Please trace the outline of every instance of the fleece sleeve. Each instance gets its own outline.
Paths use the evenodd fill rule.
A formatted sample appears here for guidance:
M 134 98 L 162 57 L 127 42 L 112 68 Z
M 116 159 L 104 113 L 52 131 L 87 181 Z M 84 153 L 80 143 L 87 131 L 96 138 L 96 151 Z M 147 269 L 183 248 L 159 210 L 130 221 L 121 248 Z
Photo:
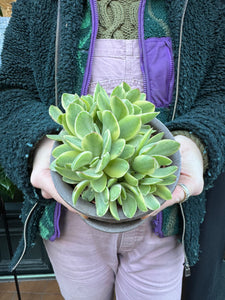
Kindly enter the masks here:
M 218 19 L 218 24 L 215 24 L 214 47 L 209 58 L 211 62 L 208 67 L 204 80 L 202 83 L 195 101 L 195 105 L 185 114 L 181 115 L 178 110 L 177 117 L 172 121 L 166 124 L 172 131 L 177 130 L 185 130 L 192 134 L 196 135 L 203 143 L 207 152 L 208 160 L 208 168 L 205 174 L 205 185 L 207 189 L 212 186 L 213 182 L 221 172 L 225 164 L 225 41 L 225 30 L 224 21 L 225 15 Z M 220 11 L 224 13 L 224 9 Z
M 2 64 L 0 72 L 0 121 L 1 125 L 0 136 L 0 163 L 3 167 L 8 177 L 17 185 L 19 189 L 35 194 L 29 182 L 30 173 L 29 158 L 35 146 L 42 137 L 48 133 L 57 132 L 61 129 L 50 118 L 48 112 L 48 107 L 39 97 L 30 63 L 31 59 L 29 49 L 29 0 L 18 0 L 13 6 L 13 13 L 5 33 L 5 37 L 2 54 Z

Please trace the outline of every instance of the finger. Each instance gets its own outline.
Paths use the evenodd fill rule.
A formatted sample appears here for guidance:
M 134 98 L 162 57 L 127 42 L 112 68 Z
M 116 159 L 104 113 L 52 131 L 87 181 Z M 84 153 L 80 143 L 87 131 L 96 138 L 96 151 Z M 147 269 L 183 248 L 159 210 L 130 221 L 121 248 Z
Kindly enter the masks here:
M 50 194 L 43 190 L 41 190 L 42 197 L 46 199 L 51 199 L 52 197 Z
M 172 195 L 172 199 L 173 199 L 175 203 L 180 203 L 185 199 L 186 195 L 184 190 L 179 184 L 179 182 L 175 189 Z M 190 192 L 190 189 L 189 189 L 188 185 L 182 182 L 182 184 L 185 184 L 185 185 Z
M 66 208 L 72 212 L 76 212 L 77 211 L 73 208 L 63 200 L 63 199 L 58 193 L 56 189 L 52 180 L 50 171 L 49 169 L 45 169 L 40 172 L 35 172 L 32 174 L 31 181 L 32 185 L 37 188 L 41 190 L 41 192 L 42 196 L 46 199 L 53 199 L 65 206 Z

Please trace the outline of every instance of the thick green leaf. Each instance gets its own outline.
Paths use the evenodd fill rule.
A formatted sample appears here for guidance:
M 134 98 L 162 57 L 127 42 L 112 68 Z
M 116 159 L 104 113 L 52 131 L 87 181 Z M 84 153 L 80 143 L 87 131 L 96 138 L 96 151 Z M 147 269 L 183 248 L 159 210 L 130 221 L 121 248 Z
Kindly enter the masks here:
M 120 98 L 119 98 L 115 96 L 110 98 L 110 104 L 113 112 L 118 121 L 120 120 L 129 114 L 128 108 L 127 107 Z
M 62 144 L 60 145 L 53 149 L 55 150 L 52 151 L 52 155 L 55 159 L 56 158 L 63 153 L 68 151 L 72 151 L 73 150 L 70 146 L 65 144 Z
M 154 149 L 156 146 L 156 144 L 148 144 L 144 146 L 142 147 L 144 148 L 140 149 L 139 154 L 142 155 L 140 154 L 148 155 L 152 155 L 148 153 L 151 151 L 154 151 Z
M 122 82 L 120 85 L 126 93 L 131 90 L 131 88 L 126 82 Z
M 118 158 L 116 158 L 116 159 L 109 162 L 107 166 L 104 170 L 105 173 L 109 176 L 114 178 L 120 178 L 124 176 L 128 170 L 129 168 L 129 163 L 125 160 Z
M 106 187 L 107 181 L 107 177 L 104 173 L 99 179 L 95 180 L 91 180 L 90 185 L 91 183 L 91 186 L 95 192 L 100 193 L 104 191 Z
M 101 132 L 97 124 L 95 122 L 94 124 L 94 128 L 96 133 L 101 134 Z
M 164 134 L 164 132 L 160 132 L 160 133 L 154 135 L 149 139 L 148 144 L 155 143 L 159 141 L 163 138 Z
M 150 128 L 143 136 L 140 141 L 139 144 L 138 144 L 135 152 L 138 154 L 139 154 L 139 152 L 144 146 L 149 139 L 149 138 L 151 135 L 153 131 L 153 128 Z
M 142 113 L 142 111 L 140 107 L 134 104 L 133 103 L 134 113 L 136 115 L 138 115 Z
M 153 112 L 155 113 L 144 113 L 140 115 L 140 116 L 142 123 L 142 124 L 146 124 L 153 120 L 159 113 L 157 112 Z M 138 114 L 137 116 L 139 116 Z
M 97 114 L 98 119 L 102 124 L 102 119 L 103 121 L 102 116 L 102 111 L 98 111 L 96 112 Z
M 78 155 L 77 156 L 72 163 L 71 168 L 74 171 L 79 169 L 84 166 L 88 165 L 92 159 L 92 153 L 89 151 L 85 151 L 83 152 Z
M 82 150 L 81 144 L 81 140 L 78 138 L 74 136 L 70 135 L 66 135 L 65 137 L 64 135 L 64 142 L 67 144 L 75 150 L 76 150 L 81 152 Z
M 129 91 L 126 95 L 126 99 L 127 99 L 132 103 L 137 102 L 140 98 L 140 94 L 141 94 L 139 89 L 133 89 Z
M 144 212 L 147 211 L 147 208 L 145 204 L 144 198 L 139 188 L 137 186 L 138 193 L 139 193 L 138 197 L 136 194 L 135 196 L 137 203 L 138 208 L 142 211 Z
M 102 116 L 103 129 L 103 133 L 108 129 L 109 129 L 111 134 L 112 140 L 117 140 L 120 134 L 120 129 L 119 124 L 114 114 L 110 111 L 103 111 Z
M 119 184 L 114 184 L 116 185 L 112 185 L 112 187 L 110 189 L 109 193 L 109 197 L 110 201 L 114 201 L 117 200 L 121 193 L 122 186 Z
M 148 130 L 152 128 L 152 134 L 156 131 L 148 124 L 142 124 L 139 134 L 143 136 Z M 146 145 L 148 143 L 147 141 Z
M 94 157 L 90 163 L 90 168 L 95 168 L 97 165 L 99 161 L 99 157 Z
M 111 109 L 108 96 L 106 98 L 104 94 L 100 92 L 98 95 L 97 100 L 98 107 L 100 111 L 111 110 Z
M 157 188 L 156 189 L 156 185 L 151 185 L 150 188 L 151 186 L 150 193 L 153 194 L 155 193 L 153 192 L 155 192 Z
M 69 128 L 67 124 L 66 118 L 66 114 L 63 114 L 59 116 L 59 120 L 63 127 L 66 133 L 70 135 L 73 135 L 73 133 Z
M 167 166 L 171 164 L 172 162 L 172 160 L 165 156 L 159 155 L 155 155 L 151 156 L 154 157 L 157 161 L 160 166 Z
M 79 100 L 79 96 L 77 94 L 73 94 L 63 93 L 61 98 L 61 102 L 64 109 L 67 110 L 68 106 L 72 103 L 76 101 L 78 98 Z
M 120 195 L 121 199 L 121 200 L 125 200 L 127 198 L 127 194 L 126 190 L 122 185 L 121 188 L 122 186 L 121 193 L 121 197 Z
M 114 184 L 118 181 L 117 180 L 116 178 L 109 178 L 108 180 L 107 187 L 109 188 Z
M 85 188 L 89 185 L 89 181 L 87 180 L 85 180 L 76 185 L 73 191 L 72 196 L 72 200 L 74 205 L 75 205 L 79 197 Z
M 143 196 L 145 196 L 150 193 L 151 189 L 151 186 L 149 185 L 141 185 L 140 183 L 139 188 Z
M 133 115 L 134 113 L 134 108 L 132 103 L 127 99 L 122 99 L 123 103 L 126 105 L 129 112 L 129 115 Z
M 59 117 L 63 114 L 62 112 L 57 106 L 51 105 L 49 108 L 49 114 L 54 121 L 59 124 L 62 125 L 61 120 Z
M 83 107 L 76 103 L 71 103 L 68 107 L 66 113 L 66 122 L 68 127 L 71 132 L 75 135 L 75 120 L 78 114 L 82 111 L 84 111 Z
M 78 181 L 72 180 L 68 178 L 63 176 L 62 179 L 65 183 L 67 183 L 71 185 L 74 185 L 78 183 Z
M 120 195 L 117 200 L 118 204 L 122 206 L 122 199 Z
M 140 97 L 140 101 L 147 101 L 146 98 L 146 94 L 145 93 L 141 93 Z
M 94 200 L 95 194 L 94 190 L 93 190 L 90 186 L 86 188 L 82 193 L 82 198 L 85 200 L 90 202 Z
M 80 99 L 81 100 L 84 102 L 87 108 L 87 111 L 90 111 L 91 106 L 92 108 L 93 103 L 93 99 L 92 95 L 82 95 Z
M 116 87 L 115 87 L 112 92 L 110 96 L 110 97 L 117 96 L 117 97 L 122 99 L 123 98 L 125 97 L 125 91 L 121 85 L 120 85 Z
M 142 139 L 143 135 L 139 132 L 136 136 L 127 142 L 128 145 L 131 145 L 135 147 L 139 147 L 138 146 Z
M 142 211 L 147 211 L 147 207 L 146 207 L 144 199 L 142 194 L 139 188 L 137 187 L 135 187 L 123 182 L 122 185 L 126 190 L 128 190 L 133 193 L 134 196 L 136 200 L 138 208 Z
M 162 179 L 158 178 L 152 178 L 148 177 L 143 179 L 140 181 L 140 184 L 145 185 L 151 185 L 158 184 L 158 183 L 163 181 Z
M 95 131 L 94 124 L 93 120 L 91 116 L 88 112 L 84 111 L 83 111 L 78 114 L 76 119 L 75 122 L 75 130 L 76 136 L 80 138 L 81 139 L 88 134 L 93 132 Z
M 173 184 L 176 180 L 177 176 L 176 178 L 176 175 L 171 175 L 167 177 L 162 180 L 161 182 L 157 183 L 157 185 L 168 185 Z
M 54 169 L 53 168 L 53 172 L 54 170 L 58 173 L 62 176 L 67 178 L 73 181 L 78 182 L 82 181 L 82 180 L 77 174 L 77 173 L 68 168 L 61 167 L 55 166 L 53 166 Z M 52 165 L 50 166 L 52 170 L 52 166 Z
M 156 164 L 155 159 L 150 156 L 146 155 L 142 155 L 135 157 L 135 158 L 131 165 L 132 165 L 132 168 L 137 172 L 143 174 L 151 174 L 154 170 L 156 166 Z
M 91 132 L 93 133 L 88 134 L 85 136 L 84 137 L 81 144 L 84 151 L 88 151 L 92 152 L 94 158 L 95 157 L 100 157 L 101 153 L 102 153 L 103 145 L 103 141 L 102 136 L 95 132 Z
M 72 163 L 79 153 L 76 151 L 69 151 L 62 153 L 60 156 L 59 155 L 55 161 L 57 166 L 64 167 L 68 164 L 72 164 Z
M 124 175 L 124 177 L 127 183 L 133 186 L 138 186 L 138 182 L 137 178 L 136 178 L 133 176 L 128 172 Z
M 157 185 L 157 188 L 155 192 L 154 191 L 154 195 L 158 196 L 163 199 L 166 200 L 170 200 L 172 199 L 172 195 L 169 189 L 165 186 L 163 186 Z
M 135 147 L 131 145 L 127 144 L 126 144 L 124 148 L 122 154 L 121 152 L 120 158 L 127 160 L 128 159 L 132 157 L 135 151 Z
M 95 198 L 96 212 L 98 216 L 104 216 L 108 210 L 109 206 L 109 192 L 107 188 L 102 192 L 100 193 L 95 193 Z
M 64 138 L 62 137 L 64 136 L 56 135 L 50 134 L 52 135 L 47 135 L 47 138 L 55 141 L 62 142 L 63 142 Z
M 141 127 L 141 120 L 138 116 L 132 115 L 130 115 L 126 117 L 119 121 L 120 133 L 120 138 L 122 138 L 128 141 L 135 137 L 139 131 Z
M 168 167 L 160 168 L 156 170 L 155 171 L 152 175 L 151 173 L 151 177 L 158 178 L 165 178 L 173 174 L 177 169 L 177 167 L 175 166 L 172 166 Z
M 97 166 L 96 167 L 96 172 L 99 172 L 103 170 L 108 164 L 109 163 L 111 158 L 109 152 L 107 152 L 107 154 L 106 152 L 98 162 Z
M 94 120 L 97 114 L 98 108 L 97 103 L 94 102 L 90 108 L 89 113 Z
M 156 197 L 154 195 L 150 194 L 149 194 L 145 196 L 144 195 L 144 199 L 147 207 L 151 210 L 155 210 L 160 208 L 160 204 Z
M 149 155 L 158 155 L 169 156 L 173 154 L 179 150 L 180 144 L 174 140 L 164 139 L 154 144 L 154 148 L 150 149 L 147 153 Z
M 115 201 L 113 202 L 109 202 L 109 207 L 111 214 L 114 218 L 115 219 L 119 221 L 120 220 L 117 207 L 117 203 Z
M 77 174 L 80 178 L 85 179 L 92 180 L 96 180 L 100 178 L 101 176 L 102 178 L 103 172 L 96 173 L 95 170 L 96 169 L 88 169 L 84 171 L 80 171 L 78 172 L 77 170 Z
M 94 94 L 93 101 L 97 103 L 97 99 L 100 92 L 103 96 L 105 97 L 103 98 L 107 98 L 105 99 L 109 98 L 107 93 L 103 87 L 101 87 L 101 86 L 98 82 L 95 88 Z
M 111 146 L 111 150 L 110 154 L 111 156 L 111 160 L 113 160 L 121 155 L 125 147 L 126 141 L 123 139 L 119 139 L 115 141 L 114 141 Z
M 128 218 L 132 218 L 135 214 L 137 210 L 137 203 L 135 198 L 131 193 L 127 193 L 127 199 L 125 200 L 123 200 L 122 204 L 122 208 L 124 215 Z
M 104 155 L 106 153 L 111 151 L 111 146 L 112 142 L 110 130 L 108 129 L 104 132 L 103 137 L 103 150 L 102 155 Z
M 133 175 L 136 179 L 140 180 L 146 177 L 146 174 L 136 173 L 133 174 Z
M 142 111 L 142 113 L 153 113 L 155 110 L 155 105 L 152 103 L 148 101 L 135 101 L 134 104 L 140 107 Z

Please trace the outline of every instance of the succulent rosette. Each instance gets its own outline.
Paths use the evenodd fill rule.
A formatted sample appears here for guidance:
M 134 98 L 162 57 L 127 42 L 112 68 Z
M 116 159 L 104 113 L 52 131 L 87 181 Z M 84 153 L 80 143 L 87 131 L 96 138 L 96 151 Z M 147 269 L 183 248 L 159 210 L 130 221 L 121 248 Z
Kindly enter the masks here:
M 117 208 L 121 207 L 124 215 L 132 219 L 138 209 L 143 212 L 159 209 L 160 205 L 159 199 L 168 200 L 172 198 L 171 192 L 168 187 L 176 181 L 177 166 L 173 165 L 170 156 L 179 150 L 179 143 L 172 139 L 164 139 L 164 132 L 158 132 L 149 124 L 158 114 L 155 110 L 155 105 L 146 100 L 146 95 L 137 89 L 131 89 L 129 85 L 123 82 L 113 90 L 110 96 L 98 83 L 95 89 L 94 95 L 86 95 L 80 97 L 76 94 L 63 94 L 61 101 L 65 113 L 55 106 L 50 106 L 49 113 L 53 120 L 64 127 L 58 135 L 47 135 L 58 143 L 52 152 L 53 160 L 50 166 L 51 170 L 61 175 L 64 182 L 73 186 L 72 201 L 75 206 L 79 197 L 96 205 L 96 215 L 102 217 L 109 211 L 115 220 L 120 220 Z

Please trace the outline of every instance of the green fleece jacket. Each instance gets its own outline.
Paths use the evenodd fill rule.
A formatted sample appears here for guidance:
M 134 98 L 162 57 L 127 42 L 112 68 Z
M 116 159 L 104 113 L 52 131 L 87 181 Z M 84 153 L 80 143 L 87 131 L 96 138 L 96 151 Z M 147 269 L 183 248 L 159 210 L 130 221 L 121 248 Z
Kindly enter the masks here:
M 22 211 L 22 221 L 24 222 L 34 204 L 38 203 L 30 215 L 26 228 L 27 246 L 31 246 L 39 229 L 39 221 L 46 207 L 53 205 L 53 200 L 43 199 L 39 191 L 33 188 L 30 183 L 32 152 L 39 140 L 48 133 L 57 132 L 61 129 L 51 120 L 48 114 L 48 109 L 50 105 L 55 103 L 55 46 L 58 0 L 18 0 L 13 6 L 13 14 L 6 32 L 2 56 L 2 65 L 0 73 L 0 100 L 1 104 L 0 117 L 1 126 L 0 137 L 1 142 L 0 161 L 7 175 L 24 193 L 24 203 Z M 225 139 L 225 10 L 219 0 L 189 0 L 184 20 L 183 26 L 179 88 L 179 95 L 175 119 L 171 121 L 175 98 L 169 107 L 161 110 L 161 118 L 171 130 L 184 130 L 194 133 L 205 145 L 209 160 L 209 166 L 205 176 L 205 189 L 200 196 L 192 197 L 183 205 L 186 218 L 186 226 L 185 247 L 191 265 L 195 264 L 198 258 L 199 246 L 199 227 L 204 218 L 205 208 L 205 190 L 211 187 L 214 181 L 221 172 L 224 165 Z M 88 56 L 92 26 L 90 8 L 87 1 L 75 0 L 61 0 L 59 44 L 57 76 L 57 91 L 59 99 L 63 92 L 80 94 Z M 173 45 L 175 69 L 177 73 L 177 67 L 181 21 L 185 0 L 166 0 L 169 26 Z M 145 39 L 150 36 L 148 24 L 149 20 L 145 13 L 144 28 Z M 20 256 L 23 245 L 22 239 L 15 258 Z M 167 227 L 165 211 L 164 226 L 165 234 L 171 230 Z

